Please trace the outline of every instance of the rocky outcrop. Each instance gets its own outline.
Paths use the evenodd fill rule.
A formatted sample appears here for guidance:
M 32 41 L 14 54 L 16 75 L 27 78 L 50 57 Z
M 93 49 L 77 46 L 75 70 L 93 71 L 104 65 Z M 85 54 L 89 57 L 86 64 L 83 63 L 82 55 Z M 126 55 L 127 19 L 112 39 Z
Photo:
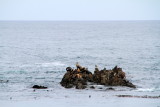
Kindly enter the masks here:
M 126 81 L 126 77 L 125 72 L 122 71 L 122 68 L 118 68 L 116 65 L 112 70 L 106 70 L 106 68 L 102 69 L 104 70 L 100 70 L 96 67 L 98 66 L 96 66 L 93 76 L 93 78 L 94 82 L 101 85 L 114 86 L 125 86 L 133 88 L 136 88 L 136 86 L 132 84 L 132 83 L 127 80 Z
M 74 88 L 78 89 L 82 89 L 86 88 L 87 82 L 93 82 L 93 75 L 90 71 L 89 72 L 87 68 L 82 67 L 78 64 L 76 64 L 77 69 L 72 69 L 71 67 L 67 67 L 66 70 L 67 71 L 62 79 L 62 81 L 60 83 L 63 87 L 68 88 L 76 87 Z
M 126 79 L 125 71 L 124 73 L 122 70 L 123 69 L 116 66 L 111 70 L 106 70 L 106 68 L 102 69 L 104 70 L 99 70 L 97 66 L 95 66 L 95 70 L 93 75 L 87 68 L 80 66 L 77 62 L 76 67 L 76 69 L 69 67 L 66 68 L 66 72 L 62 79 L 60 83 L 63 87 L 67 88 L 71 88 L 75 87 L 77 89 L 85 89 L 87 87 L 87 83 L 90 82 L 91 82 L 95 85 L 98 84 L 98 85 L 115 86 L 125 86 L 133 88 L 136 88 L 136 86 L 132 84 L 132 83 L 127 80 Z M 93 85 L 92 87 L 91 85 L 92 89 L 94 89 Z

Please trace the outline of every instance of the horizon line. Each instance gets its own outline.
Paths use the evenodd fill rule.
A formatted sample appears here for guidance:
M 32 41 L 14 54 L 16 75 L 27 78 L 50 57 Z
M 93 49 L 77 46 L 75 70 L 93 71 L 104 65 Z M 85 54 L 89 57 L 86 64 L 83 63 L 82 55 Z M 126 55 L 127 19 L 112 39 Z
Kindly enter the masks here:
M 32 21 L 38 21 L 36 22 L 41 21 L 45 21 L 43 22 L 52 21 L 58 21 L 56 22 L 61 21 L 66 21 L 70 22 L 74 21 L 72 22 L 77 21 L 77 22 L 80 21 L 85 21 L 83 22 L 88 21 L 160 21 L 160 19 L 157 20 L 157 19 L 153 20 L 0 20 L 1 22 L 4 21 L 20 21 L 18 22 L 25 21 L 29 21 L 27 22 Z

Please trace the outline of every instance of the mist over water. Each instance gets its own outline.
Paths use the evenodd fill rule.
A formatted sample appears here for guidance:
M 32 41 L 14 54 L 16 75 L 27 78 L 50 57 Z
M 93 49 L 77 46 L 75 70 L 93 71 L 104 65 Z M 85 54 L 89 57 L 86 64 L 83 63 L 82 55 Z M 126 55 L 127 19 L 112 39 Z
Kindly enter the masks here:
M 64 88 L 59 85 L 59 83 L 65 72 L 65 68 L 68 66 L 75 67 L 75 63 L 78 62 L 83 66 L 88 67 L 89 70 L 93 72 L 95 64 L 97 64 L 101 70 L 105 67 L 108 69 L 112 69 L 116 65 L 122 68 L 125 73 L 126 71 L 127 79 L 134 83 L 139 89 L 131 90 L 125 87 L 116 87 L 117 90 L 126 90 L 124 91 L 117 91 L 116 94 L 125 93 L 131 94 L 150 95 L 159 95 L 160 89 L 160 43 L 160 21 L 94 21 L 86 22 L 76 21 L 78 22 L 71 21 L 67 22 L 63 21 L 55 22 L 33 22 L 35 21 L 27 22 L 5 22 L 0 22 L 0 95 L 1 95 L 0 99 L 7 100 L 11 97 L 15 97 L 17 99 L 31 99 L 37 97 L 51 97 L 55 96 L 56 92 L 68 92 Z M 36 84 L 48 86 L 50 91 L 47 94 L 45 90 L 34 92 L 31 87 Z M 77 93 L 77 91 L 73 89 L 70 90 L 74 92 L 72 93 Z M 64 95 L 62 93 L 58 96 Z M 82 93 L 86 93 L 89 91 L 85 92 Z

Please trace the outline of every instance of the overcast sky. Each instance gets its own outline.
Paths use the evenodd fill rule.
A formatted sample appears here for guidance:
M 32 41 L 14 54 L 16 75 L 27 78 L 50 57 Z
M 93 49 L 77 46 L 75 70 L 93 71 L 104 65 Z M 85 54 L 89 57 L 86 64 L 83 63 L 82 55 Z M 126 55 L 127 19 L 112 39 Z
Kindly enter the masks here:
M 160 20 L 160 0 L 0 0 L 0 20 Z

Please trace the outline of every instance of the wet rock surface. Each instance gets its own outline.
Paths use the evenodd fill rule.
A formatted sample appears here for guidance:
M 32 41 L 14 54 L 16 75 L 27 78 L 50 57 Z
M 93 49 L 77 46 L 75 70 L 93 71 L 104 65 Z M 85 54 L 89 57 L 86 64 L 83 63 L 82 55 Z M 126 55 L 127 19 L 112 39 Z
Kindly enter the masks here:
M 159 99 L 160 98 L 160 94 L 159 96 L 150 96 L 146 95 L 142 96 L 132 95 L 116 95 L 117 97 L 121 97 L 134 98 L 146 98 Z
M 35 85 L 31 88 L 38 89 L 47 89 L 47 87 L 38 85 Z
M 113 69 L 109 70 L 108 71 L 105 67 L 103 70 L 99 70 L 97 66 L 95 66 L 95 70 L 93 75 L 87 68 L 80 66 L 77 62 L 76 67 L 76 69 L 69 67 L 66 68 L 66 72 L 63 77 L 60 83 L 63 87 L 68 88 L 73 88 L 75 87 L 77 89 L 84 89 L 88 87 L 90 85 L 87 83 L 91 83 L 95 85 L 113 86 L 124 86 L 132 88 L 136 88 L 136 86 L 127 80 L 126 77 L 125 72 L 122 71 L 122 68 L 120 68 L 116 66 Z M 91 89 L 94 89 L 94 86 L 90 86 Z

